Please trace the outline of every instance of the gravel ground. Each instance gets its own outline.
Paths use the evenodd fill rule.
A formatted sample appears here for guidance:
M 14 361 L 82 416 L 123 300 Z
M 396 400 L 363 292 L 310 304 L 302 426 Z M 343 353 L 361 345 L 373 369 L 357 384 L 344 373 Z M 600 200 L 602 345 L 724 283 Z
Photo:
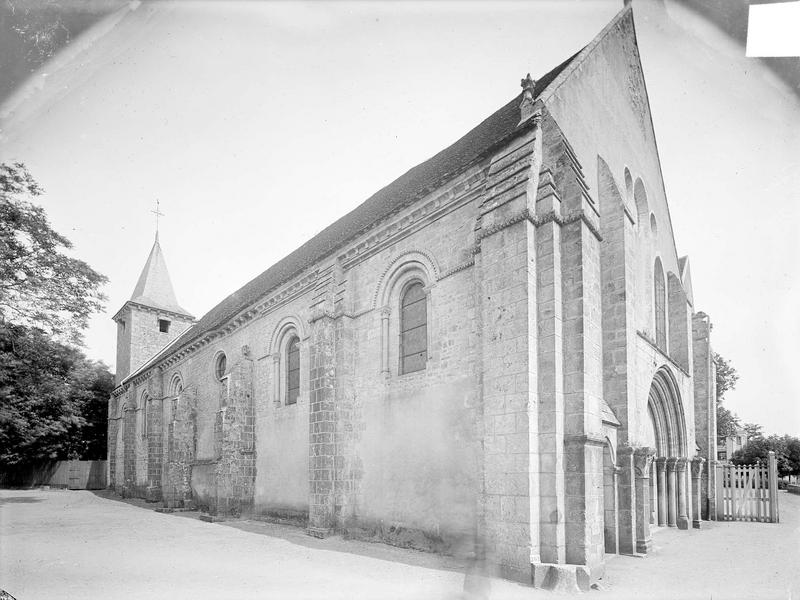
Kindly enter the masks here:
M 349 599 L 409 598 L 454 599 L 463 597 L 465 567 L 455 559 L 334 537 L 319 541 L 292 527 L 255 522 L 204 523 L 192 513 L 158 514 L 142 503 L 121 502 L 103 493 L 50 490 L 0 490 L 0 587 L 19 600 L 148 598 L 171 599 L 219 598 L 232 599 L 300 598 Z M 655 552 L 646 558 L 616 557 L 610 560 L 600 591 L 589 592 L 591 598 L 791 598 L 790 585 L 800 572 L 800 497 L 781 494 L 781 524 L 705 523 L 702 531 L 661 530 L 655 534 Z M 480 584 L 492 598 L 549 598 L 552 594 L 493 578 Z
M 708 599 L 800 599 L 800 496 L 781 491 L 779 497 L 780 523 L 703 522 L 700 530 L 679 531 L 673 528 L 657 530 L 653 535 L 654 550 L 647 558 L 615 557 L 608 561 L 603 584 L 609 598 Z

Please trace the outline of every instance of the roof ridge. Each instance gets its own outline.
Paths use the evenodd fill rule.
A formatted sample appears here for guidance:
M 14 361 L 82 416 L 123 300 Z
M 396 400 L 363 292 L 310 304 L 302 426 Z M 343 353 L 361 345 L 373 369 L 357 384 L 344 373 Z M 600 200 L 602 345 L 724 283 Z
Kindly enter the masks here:
M 325 228 L 220 301 L 195 324 L 144 364 L 136 373 L 140 373 L 155 364 L 166 353 L 186 346 L 205 334 L 212 333 L 260 299 L 311 265 L 325 258 L 350 241 L 442 185 L 442 183 L 464 171 L 491 152 L 499 143 L 504 143 L 527 128 L 526 124 L 520 122 L 520 93 L 454 142 L 427 159 L 416 165 L 373 194 L 360 204 Z M 581 52 L 573 55 L 543 75 L 536 82 L 534 97 L 538 98 L 559 75 Z M 134 375 L 129 375 L 120 384 L 126 383 Z

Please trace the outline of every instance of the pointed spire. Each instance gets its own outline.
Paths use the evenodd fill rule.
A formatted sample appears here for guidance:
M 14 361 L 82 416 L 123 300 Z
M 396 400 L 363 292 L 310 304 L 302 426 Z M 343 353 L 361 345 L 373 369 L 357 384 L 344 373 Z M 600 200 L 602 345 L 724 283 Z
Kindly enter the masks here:
M 157 230 L 155 240 L 146 263 L 140 275 L 132 295 L 130 301 L 147 306 L 190 316 L 189 312 L 184 309 L 178 304 L 160 245 Z

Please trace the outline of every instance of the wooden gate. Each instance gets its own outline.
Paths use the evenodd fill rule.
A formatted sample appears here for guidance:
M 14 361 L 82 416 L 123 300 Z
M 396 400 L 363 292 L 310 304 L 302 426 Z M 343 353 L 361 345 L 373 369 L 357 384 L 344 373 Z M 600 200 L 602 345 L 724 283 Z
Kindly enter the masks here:
M 767 522 L 779 522 L 778 501 L 778 486 L 776 458 L 774 452 L 770 450 L 767 464 L 743 465 L 720 464 L 716 466 L 717 471 L 716 502 L 717 520 Z

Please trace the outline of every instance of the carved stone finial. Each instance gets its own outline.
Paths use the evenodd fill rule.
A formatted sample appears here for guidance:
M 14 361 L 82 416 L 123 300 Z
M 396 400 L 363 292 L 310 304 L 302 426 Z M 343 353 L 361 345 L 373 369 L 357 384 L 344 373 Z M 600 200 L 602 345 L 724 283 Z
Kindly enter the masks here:
M 535 86 L 536 82 L 531 76 L 529 72 L 521 81 L 521 86 L 523 89 L 524 96 L 532 100 L 533 98 L 533 93 Z
M 534 94 L 536 82 L 528 73 L 526 77 L 521 80 L 521 86 L 523 89 L 523 95 L 520 107 L 521 116 L 520 123 L 527 121 L 534 114 Z

